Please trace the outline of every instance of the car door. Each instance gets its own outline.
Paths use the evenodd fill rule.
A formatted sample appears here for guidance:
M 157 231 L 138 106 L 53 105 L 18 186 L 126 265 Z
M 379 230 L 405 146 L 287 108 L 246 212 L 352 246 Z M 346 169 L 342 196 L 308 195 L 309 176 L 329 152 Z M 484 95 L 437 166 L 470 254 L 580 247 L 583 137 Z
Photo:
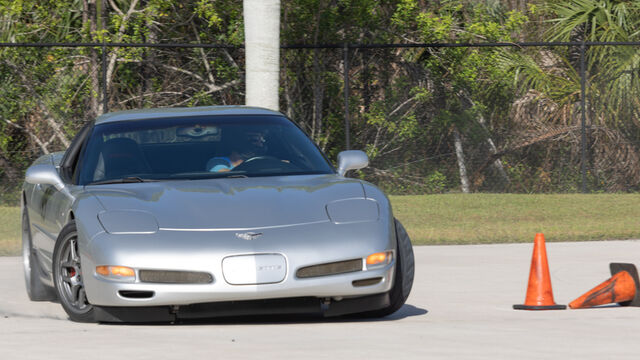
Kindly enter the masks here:
M 52 161 L 62 180 L 65 185 L 65 189 L 59 190 L 50 185 L 43 189 L 38 206 L 42 216 L 41 226 L 43 234 L 37 246 L 41 256 L 47 261 L 43 261 L 42 268 L 48 272 L 53 271 L 51 267 L 53 252 L 57 238 L 62 229 L 69 221 L 69 214 L 74 201 L 75 185 L 73 181 L 73 176 L 79 163 L 79 159 L 91 127 L 90 125 L 84 127 L 75 137 L 67 151 L 52 154 Z
M 50 242 L 50 236 L 47 231 L 44 217 L 47 205 L 53 194 L 56 191 L 53 185 L 46 184 L 34 184 L 31 196 L 27 199 L 27 203 L 29 212 L 29 218 L 31 225 L 31 237 L 32 245 L 38 254 L 38 258 L 46 258 L 48 254 L 42 253 L 41 249 Z
M 47 231 L 51 236 L 51 240 L 45 247 L 52 252 L 55 245 L 55 241 L 63 227 L 66 225 L 69 212 L 73 199 L 69 191 L 74 185 L 69 181 L 62 180 L 65 182 L 66 191 L 59 191 L 54 188 L 52 192 L 48 193 L 48 189 L 44 194 L 45 194 L 43 209 L 43 225 Z M 53 155 L 53 162 L 60 174 L 60 164 L 63 157 L 63 153 L 57 153 Z
M 31 218 L 32 224 L 34 229 L 33 234 L 33 244 L 41 261 L 41 268 L 47 272 L 51 271 L 51 262 L 56 239 L 59 233 L 59 229 L 52 220 L 54 215 L 54 203 L 59 200 L 60 192 L 53 185 L 47 184 L 36 184 L 35 191 L 32 200 L 32 208 L 38 215 Z M 55 153 L 50 155 L 54 163 L 59 162 L 64 153 Z

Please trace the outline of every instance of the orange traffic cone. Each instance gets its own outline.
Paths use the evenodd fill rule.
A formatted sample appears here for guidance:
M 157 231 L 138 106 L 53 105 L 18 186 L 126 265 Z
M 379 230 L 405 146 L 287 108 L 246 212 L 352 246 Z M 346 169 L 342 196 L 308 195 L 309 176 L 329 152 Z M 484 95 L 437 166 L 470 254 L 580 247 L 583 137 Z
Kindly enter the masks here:
M 611 263 L 610 266 L 612 277 L 592 289 L 570 303 L 569 307 L 573 309 L 588 308 L 600 305 L 615 303 L 625 306 L 640 306 L 640 283 L 637 270 L 633 264 L 617 263 Z
M 513 305 L 513 309 L 530 310 L 547 310 L 566 309 L 566 305 L 558 305 L 554 302 L 548 264 L 544 235 L 541 233 L 536 233 L 534 241 L 534 246 L 527 292 L 524 305 Z

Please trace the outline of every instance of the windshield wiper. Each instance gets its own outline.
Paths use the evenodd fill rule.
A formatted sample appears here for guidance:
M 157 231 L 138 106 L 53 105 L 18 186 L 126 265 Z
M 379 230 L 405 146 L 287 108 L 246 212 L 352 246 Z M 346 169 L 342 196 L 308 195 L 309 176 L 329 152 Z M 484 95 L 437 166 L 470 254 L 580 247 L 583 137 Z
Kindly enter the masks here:
M 114 179 L 111 179 L 93 182 L 86 185 L 97 185 L 106 184 L 127 183 L 133 183 L 152 182 L 156 182 L 159 180 L 151 179 L 145 179 L 135 176 L 132 176 L 128 177 Z
M 199 180 L 208 179 L 231 178 L 247 178 L 247 175 L 239 172 L 227 171 L 229 172 L 199 172 L 183 173 L 173 174 L 165 180 Z

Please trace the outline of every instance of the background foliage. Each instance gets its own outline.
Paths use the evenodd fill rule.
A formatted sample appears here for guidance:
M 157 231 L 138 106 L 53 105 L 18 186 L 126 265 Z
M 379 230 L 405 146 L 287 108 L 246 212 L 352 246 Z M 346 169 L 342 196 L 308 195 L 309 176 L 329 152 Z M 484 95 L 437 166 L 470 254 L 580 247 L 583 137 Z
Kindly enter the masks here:
M 391 194 L 460 192 L 578 192 L 580 185 L 580 106 L 579 48 L 571 47 L 502 48 L 494 47 L 352 49 L 349 55 L 351 147 L 368 151 L 372 165 L 355 175 L 378 184 Z M 0 42 L 125 42 L 229 44 L 238 48 L 110 48 L 105 58 L 109 110 L 165 106 L 189 106 L 244 103 L 242 2 L 235 0 L 0 0 Z M 559 41 L 639 41 L 640 6 L 634 1 L 606 0 L 483 0 L 430 1 L 414 0 L 282 0 L 281 39 L 282 44 L 340 44 Z M 101 48 L 0 48 L 0 53 L 0 184 L 3 202 L 13 202 L 25 167 L 40 154 L 64 149 L 82 124 L 103 112 Z M 588 181 L 590 191 L 637 191 L 640 180 L 639 138 L 640 52 L 637 46 L 596 46 L 587 48 Z M 344 146 L 344 113 L 343 52 L 339 49 L 286 49 L 281 51 L 281 110 L 300 125 L 333 159 Z

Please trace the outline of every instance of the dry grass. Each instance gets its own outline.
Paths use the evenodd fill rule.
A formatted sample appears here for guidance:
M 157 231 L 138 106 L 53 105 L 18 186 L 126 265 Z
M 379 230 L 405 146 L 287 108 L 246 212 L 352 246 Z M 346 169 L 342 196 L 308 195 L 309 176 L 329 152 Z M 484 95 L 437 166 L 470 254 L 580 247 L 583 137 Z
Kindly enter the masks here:
M 640 194 L 564 194 L 542 195 L 492 194 L 447 194 L 443 195 L 390 196 L 395 215 L 406 227 L 414 244 L 469 244 L 492 243 L 531 242 L 536 232 L 544 232 L 547 241 L 574 241 L 640 238 Z M 20 251 L 20 207 L 0 207 L 0 255 L 18 255 Z
M 16 255 L 20 253 L 20 226 L 21 222 L 20 215 L 20 207 L 0 207 L 0 256 L 12 255 Z
M 403 222 L 415 244 L 464 244 L 526 242 L 532 241 L 536 232 L 543 232 L 548 241 L 575 241 L 640 238 L 640 194 L 562 194 L 540 195 L 500 194 L 445 194 L 447 195 L 391 196 L 395 216 Z

